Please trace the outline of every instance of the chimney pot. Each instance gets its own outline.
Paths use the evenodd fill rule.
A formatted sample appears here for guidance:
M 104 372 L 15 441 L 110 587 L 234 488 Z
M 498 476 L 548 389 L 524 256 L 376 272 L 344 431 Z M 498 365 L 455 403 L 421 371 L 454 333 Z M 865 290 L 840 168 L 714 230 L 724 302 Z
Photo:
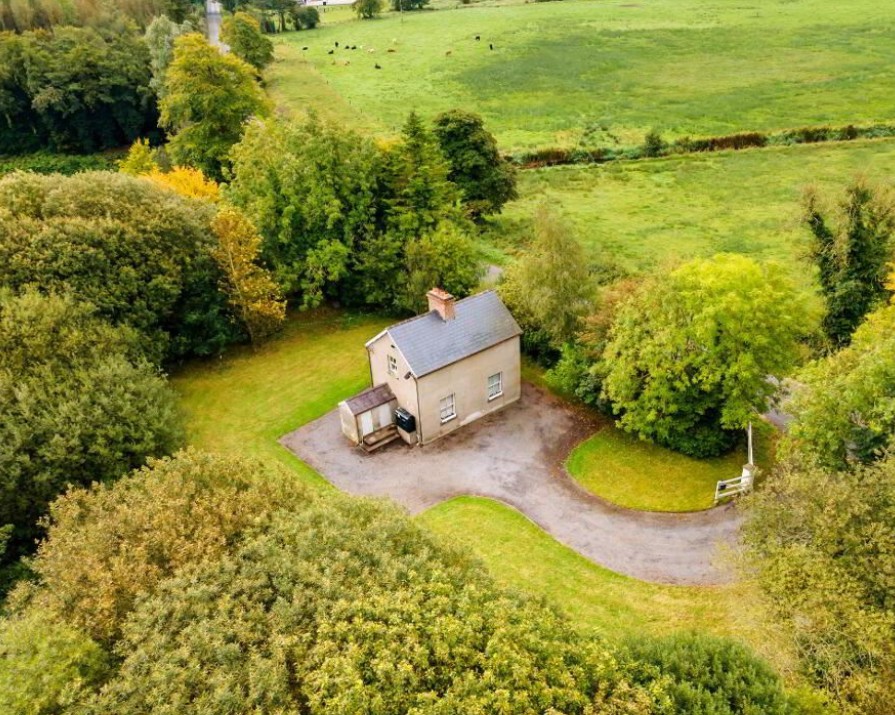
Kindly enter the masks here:
M 438 312 L 442 320 L 446 322 L 454 319 L 455 315 L 455 297 L 442 289 L 435 287 L 427 293 L 428 305 L 429 311 L 434 310 Z

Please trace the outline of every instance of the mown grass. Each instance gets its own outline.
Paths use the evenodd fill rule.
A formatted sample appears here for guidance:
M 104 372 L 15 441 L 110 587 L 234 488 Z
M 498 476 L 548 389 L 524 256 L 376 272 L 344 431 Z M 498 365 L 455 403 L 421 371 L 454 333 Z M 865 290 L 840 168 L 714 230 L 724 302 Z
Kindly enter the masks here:
M 470 548 L 484 561 L 495 578 L 504 586 L 542 597 L 559 606 L 579 628 L 609 637 L 619 637 L 639 633 L 663 634 L 679 630 L 699 630 L 723 636 L 735 636 L 750 640 L 747 624 L 732 617 L 739 596 L 738 587 L 688 587 L 651 584 L 615 573 L 596 565 L 555 540 L 520 513 L 495 501 L 477 497 L 459 497 L 435 506 L 418 517 L 421 522 L 446 538 Z
M 174 374 L 171 383 L 180 395 L 190 444 L 212 452 L 240 454 L 279 462 L 293 471 L 302 479 L 321 486 L 328 485 L 327 481 L 276 442 L 282 435 L 325 414 L 341 400 L 369 386 L 369 371 L 364 344 L 389 322 L 381 318 L 352 316 L 329 310 L 292 314 L 283 333 L 254 351 L 248 348 L 233 350 L 223 358 L 195 362 Z
M 506 206 L 503 215 L 494 221 L 491 241 L 510 254 L 523 246 L 536 205 L 544 201 L 568 220 L 596 263 L 613 263 L 634 271 L 660 268 L 691 257 L 707 257 L 720 252 L 733 252 L 782 261 L 807 282 L 812 274 L 802 259 L 807 255 L 808 235 L 801 223 L 802 199 L 806 187 L 814 185 L 838 201 L 847 183 L 860 173 L 875 181 L 890 182 L 895 171 L 895 140 L 864 140 L 851 143 L 808 145 L 705 154 L 593 166 L 557 167 L 520 172 L 519 182 L 520 199 Z
M 570 454 L 566 464 L 569 474 L 586 489 L 611 502 L 630 509 L 671 512 L 697 511 L 712 507 L 716 481 L 738 477 L 747 459 L 744 448 L 715 459 L 693 459 L 636 438 L 610 425 L 582 443 Z M 755 460 L 765 472 L 773 467 L 773 428 L 759 423 L 755 430 Z
M 865 123 L 887 120 L 895 114 L 895 75 L 889 70 L 895 61 L 895 4 L 866 0 L 844 3 L 831 0 L 752 0 L 742 3 L 671 0 L 632 3 L 621 0 L 568 0 L 554 3 L 487 4 L 402 14 L 388 13 L 377 20 L 329 23 L 312 32 L 294 33 L 277 39 L 278 63 L 269 74 L 270 89 L 280 104 L 303 111 L 310 106 L 325 114 L 342 114 L 343 121 L 394 133 L 412 108 L 426 116 L 457 107 L 481 113 L 506 150 L 546 146 L 636 144 L 655 126 L 670 136 L 725 134 L 742 130 L 774 130 L 803 125 Z M 327 54 L 335 41 L 365 48 Z M 339 96 L 335 109 L 328 103 Z
M 382 318 L 350 316 L 330 309 L 304 313 L 293 313 L 283 333 L 256 351 L 238 348 L 221 359 L 194 362 L 173 375 L 172 384 L 180 395 L 191 445 L 210 451 L 241 454 L 280 463 L 301 479 L 321 488 L 331 488 L 323 478 L 277 443 L 278 437 L 326 413 L 340 400 L 367 386 L 369 376 L 363 343 L 389 322 Z M 435 507 L 419 517 L 419 521 L 449 539 L 462 539 L 505 586 L 547 597 L 567 613 L 578 626 L 614 636 L 643 631 L 666 632 L 682 628 L 704 629 L 714 633 L 743 635 L 728 619 L 731 588 L 664 587 L 645 583 L 601 568 L 554 540 L 518 512 L 489 500 L 462 497 Z

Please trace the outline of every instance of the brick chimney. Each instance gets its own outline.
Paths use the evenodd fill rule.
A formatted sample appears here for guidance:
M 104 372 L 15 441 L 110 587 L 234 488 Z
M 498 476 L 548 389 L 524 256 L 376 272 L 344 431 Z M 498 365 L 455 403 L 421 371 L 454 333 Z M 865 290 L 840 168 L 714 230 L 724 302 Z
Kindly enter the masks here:
M 442 289 L 435 287 L 427 293 L 428 305 L 429 311 L 436 310 L 444 322 L 455 319 L 455 297 Z

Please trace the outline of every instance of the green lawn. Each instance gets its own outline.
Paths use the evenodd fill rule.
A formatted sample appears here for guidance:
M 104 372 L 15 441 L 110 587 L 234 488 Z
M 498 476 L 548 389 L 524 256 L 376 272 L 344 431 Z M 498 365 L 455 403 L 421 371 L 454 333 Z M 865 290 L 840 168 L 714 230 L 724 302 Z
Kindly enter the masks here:
M 285 332 L 257 350 L 238 349 L 219 359 L 195 362 L 179 371 L 171 378 L 186 416 L 190 444 L 211 451 L 237 453 L 282 463 L 299 477 L 323 488 L 326 481 L 276 442 L 281 435 L 328 412 L 340 400 L 367 386 L 369 377 L 363 344 L 386 324 L 385 319 L 352 317 L 333 311 L 325 310 L 291 314 Z M 739 626 L 728 620 L 731 589 L 666 587 L 648 584 L 605 570 L 564 547 L 516 511 L 484 499 L 462 498 L 442 504 L 422 514 L 419 521 L 449 539 L 460 538 L 488 565 L 501 584 L 550 598 L 583 628 L 591 628 L 612 636 L 638 631 L 665 632 L 681 628 L 703 628 L 719 634 L 741 632 Z
M 279 437 L 333 409 L 337 402 L 369 386 L 369 373 L 364 344 L 388 323 L 384 319 L 352 317 L 334 311 L 320 310 L 312 313 L 292 313 L 283 334 L 254 351 L 247 348 L 232 351 L 222 359 L 195 362 L 172 376 L 172 385 L 181 394 L 181 405 L 186 417 L 190 444 L 209 451 L 242 454 L 283 463 L 302 478 L 321 485 L 328 483 L 276 442 Z
M 652 0 L 638 3 L 625 0 L 567 0 L 544 3 L 486 4 L 383 16 L 373 21 L 330 22 L 311 32 L 292 33 L 276 38 L 278 61 L 268 73 L 269 87 L 280 104 L 302 111 L 312 106 L 323 114 L 385 132 L 395 132 L 411 108 L 426 116 L 455 107 L 481 112 L 505 149 L 552 146 L 639 144 L 646 132 L 656 126 L 669 136 L 725 134 L 741 130 L 772 130 L 804 125 L 863 123 L 888 120 L 895 116 L 895 41 L 895 4 L 870 0 L 750 0 L 738 4 L 724 0 Z M 327 54 L 336 41 L 365 48 Z
M 610 261 L 630 270 L 647 270 L 692 257 L 707 257 L 720 252 L 739 252 L 787 263 L 807 281 L 810 274 L 799 262 L 806 253 L 807 234 L 801 224 L 801 198 L 806 186 L 813 184 L 839 198 L 846 183 L 862 172 L 872 179 L 890 182 L 895 174 L 895 140 L 870 140 L 839 144 L 808 145 L 697 155 L 603 165 L 558 167 L 520 172 L 519 184 L 520 199 L 506 206 L 503 215 L 494 222 L 491 241 L 510 255 L 523 245 L 535 207 L 545 201 L 568 219 L 595 261 Z
M 610 425 L 580 444 L 569 456 L 566 466 L 570 474 L 586 489 L 611 502 L 627 508 L 642 510 L 678 512 L 702 510 L 712 507 L 716 481 L 738 477 L 747 458 L 743 448 L 721 458 L 701 460 L 693 459 L 638 439 Z M 765 471 L 773 466 L 773 429 L 762 425 L 755 429 L 756 461 Z
M 520 513 L 495 501 L 476 497 L 460 497 L 433 507 L 419 517 L 421 522 L 444 537 L 467 546 L 483 559 L 496 579 L 505 586 L 543 597 L 558 605 L 581 628 L 613 637 L 642 632 L 661 634 L 681 629 L 696 629 L 720 635 L 734 635 L 749 639 L 747 624 L 733 617 L 738 593 L 735 587 L 684 587 L 649 584 L 601 568 L 559 543 Z

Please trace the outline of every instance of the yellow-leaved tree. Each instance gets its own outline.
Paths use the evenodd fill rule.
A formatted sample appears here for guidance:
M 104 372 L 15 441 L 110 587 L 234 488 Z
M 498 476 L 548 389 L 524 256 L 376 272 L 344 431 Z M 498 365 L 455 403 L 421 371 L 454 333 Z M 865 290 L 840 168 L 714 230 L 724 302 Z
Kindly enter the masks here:
M 201 170 L 184 166 L 177 166 L 168 172 L 163 172 L 157 167 L 145 174 L 146 178 L 161 186 L 168 188 L 185 197 L 216 202 L 220 197 L 219 185 L 214 181 L 207 178 Z
M 146 174 L 158 170 L 153 151 L 150 146 L 148 139 L 140 138 L 135 141 L 131 146 L 126 156 L 119 164 L 119 172 L 135 176 Z
M 276 331 L 284 321 L 286 304 L 279 287 L 267 270 L 257 263 L 260 253 L 261 238 L 251 221 L 237 209 L 225 205 L 212 220 L 212 229 L 219 242 L 212 253 L 225 277 L 223 287 L 233 308 L 242 322 L 253 344 Z

